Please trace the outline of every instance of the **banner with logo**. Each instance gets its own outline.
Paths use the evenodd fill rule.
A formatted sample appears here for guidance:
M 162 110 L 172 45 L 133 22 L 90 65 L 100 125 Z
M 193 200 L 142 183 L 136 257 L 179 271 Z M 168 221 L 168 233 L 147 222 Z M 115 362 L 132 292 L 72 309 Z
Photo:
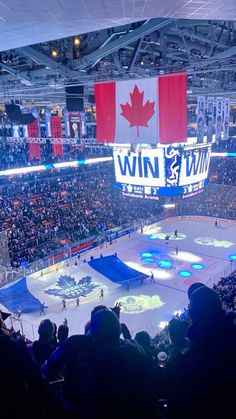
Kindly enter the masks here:
M 210 143 L 212 142 L 213 136 L 213 125 L 214 107 L 214 97 L 207 97 L 207 142 Z
M 55 143 L 53 145 L 53 157 L 57 157 L 58 156 L 62 157 L 63 155 L 63 145 L 61 141 L 62 137 L 62 131 L 61 118 L 59 117 L 52 117 L 50 121 L 51 127 L 51 134 L 52 138 L 57 139 L 59 140 L 57 142 L 55 139 Z
M 19 124 L 18 126 L 15 122 L 11 122 L 11 125 L 12 135 L 14 138 L 18 138 L 20 137 L 19 130 Z
M 33 123 L 27 125 L 28 137 L 31 138 L 37 138 L 40 136 L 39 119 L 39 109 L 37 108 L 33 108 L 31 112 L 32 112 L 32 115 L 36 118 Z M 41 155 L 40 144 L 36 143 L 31 143 L 30 141 L 29 146 L 29 156 L 30 160 L 34 159 L 35 158 L 40 160 L 41 159 Z
M 197 118 L 197 141 L 198 143 L 202 143 L 203 141 L 205 129 L 204 117 L 205 115 L 205 97 L 203 96 L 198 96 Z
M 80 138 L 81 126 L 81 120 L 80 113 L 70 113 L 69 115 L 70 133 L 70 137 L 75 139 L 79 139 Z
M 221 97 L 217 97 L 216 110 L 216 115 L 215 130 L 215 134 L 216 142 L 219 142 L 221 139 L 222 126 L 223 108 L 223 98 Z
M 63 111 L 64 117 L 64 126 L 65 136 L 68 138 L 70 138 L 70 128 L 69 113 L 65 107 Z
M 224 114 L 223 131 L 223 138 L 224 140 L 228 140 L 229 136 L 229 125 L 230 107 L 230 98 L 224 98 Z
M 25 125 L 22 125 L 22 134 L 23 138 L 27 138 L 28 136 L 28 128 L 27 124 L 23 124 Z M 29 114 L 30 112 L 31 111 L 27 108 L 23 108 L 22 106 L 21 110 L 22 114 Z
M 157 144 L 155 143 L 169 144 L 187 141 L 187 101 L 186 74 L 182 73 L 145 79 L 139 79 L 95 84 L 96 117 L 97 127 L 97 142 L 103 142 L 137 144 Z
M 44 114 L 45 128 L 46 137 L 51 137 L 51 109 L 47 107 L 46 106 Z
M 84 112 L 80 112 L 81 122 L 81 137 L 85 137 L 87 136 L 87 132 L 86 119 L 85 114 Z

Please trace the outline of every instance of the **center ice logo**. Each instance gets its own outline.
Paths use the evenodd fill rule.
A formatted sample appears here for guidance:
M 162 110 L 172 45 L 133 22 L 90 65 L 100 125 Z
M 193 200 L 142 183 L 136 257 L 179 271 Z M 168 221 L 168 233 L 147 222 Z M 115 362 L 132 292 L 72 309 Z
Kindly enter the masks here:
M 74 299 L 78 297 L 85 297 L 92 293 L 98 286 L 98 285 L 92 282 L 92 278 L 89 276 L 84 277 L 77 282 L 75 280 L 72 276 L 62 275 L 58 279 L 56 288 L 50 288 L 44 291 L 46 294 L 66 299 Z

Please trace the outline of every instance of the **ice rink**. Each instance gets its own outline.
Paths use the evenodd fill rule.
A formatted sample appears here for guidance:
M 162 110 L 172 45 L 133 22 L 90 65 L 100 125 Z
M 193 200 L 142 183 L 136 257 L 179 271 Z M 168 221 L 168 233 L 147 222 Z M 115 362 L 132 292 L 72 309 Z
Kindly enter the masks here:
M 195 282 L 202 282 L 210 286 L 222 276 L 235 268 L 236 258 L 236 222 L 218 221 L 218 228 L 214 227 L 214 220 L 209 218 L 185 217 L 176 217 L 159 222 L 152 228 L 144 229 L 143 234 L 137 233 L 131 236 L 122 238 L 107 247 L 84 253 L 75 267 L 75 258 L 66 264 L 51 268 L 51 272 L 44 272 L 43 276 L 39 273 L 27 277 L 27 283 L 29 291 L 42 302 L 48 306 L 45 316 L 39 316 L 39 312 L 22 315 L 22 324 L 25 335 L 31 339 L 37 339 L 37 329 L 41 318 L 49 318 L 59 326 L 66 317 L 70 330 L 70 335 L 83 332 L 84 326 L 89 319 L 92 308 L 101 303 L 111 308 L 119 300 L 122 304 L 121 321 L 126 323 L 133 335 L 138 331 L 146 329 L 153 337 L 174 312 L 181 310 L 188 305 L 187 290 L 190 285 Z M 141 272 L 149 274 L 154 273 L 155 283 L 151 283 L 149 279 L 142 282 L 137 279 L 129 284 L 129 291 L 126 283 L 122 285 L 114 283 L 83 262 L 83 258 L 89 259 L 92 254 L 95 258 L 100 257 L 101 251 L 104 256 L 116 253 L 123 262 Z M 62 311 L 62 298 L 66 299 L 67 310 Z M 104 298 L 102 302 L 99 300 L 101 287 L 104 291 Z M 80 305 L 76 308 L 76 298 L 80 294 Z M 166 234 L 171 235 L 167 243 Z M 177 238 L 173 235 L 177 228 Z

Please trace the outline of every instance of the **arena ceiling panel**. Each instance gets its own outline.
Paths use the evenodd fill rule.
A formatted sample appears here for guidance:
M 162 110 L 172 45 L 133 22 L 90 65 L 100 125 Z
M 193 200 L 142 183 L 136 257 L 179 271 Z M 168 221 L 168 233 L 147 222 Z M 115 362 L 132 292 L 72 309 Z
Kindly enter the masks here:
M 22 1 L 16 0 L 0 0 L 0 30 L 1 34 L 0 45 L 0 51 L 15 48 L 70 36 L 89 32 L 130 23 L 155 17 L 199 19 L 232 20 L 236 19 L 236 2 L 232 0 L 192 0 L 87 0 L 26 0 Z

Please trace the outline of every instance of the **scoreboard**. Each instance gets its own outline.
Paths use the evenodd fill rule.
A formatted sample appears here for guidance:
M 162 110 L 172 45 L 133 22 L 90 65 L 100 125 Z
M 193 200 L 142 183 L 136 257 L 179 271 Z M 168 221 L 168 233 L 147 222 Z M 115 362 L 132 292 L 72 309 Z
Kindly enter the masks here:
M 124 195 L 149 199 L 159 199 L 160 196 L 177 196 L 181 195 L 184 197 L 192 196 L 202 191 L 207 182 L 211 151 L 211 144 L 200 144 L 196 145 L 173 145 L 151 149 L 143 149 L 138 152 L 131 152 L 126 149 L 114 150 L 114 159 L 116 182 L 116 188 L 121 189 Z

